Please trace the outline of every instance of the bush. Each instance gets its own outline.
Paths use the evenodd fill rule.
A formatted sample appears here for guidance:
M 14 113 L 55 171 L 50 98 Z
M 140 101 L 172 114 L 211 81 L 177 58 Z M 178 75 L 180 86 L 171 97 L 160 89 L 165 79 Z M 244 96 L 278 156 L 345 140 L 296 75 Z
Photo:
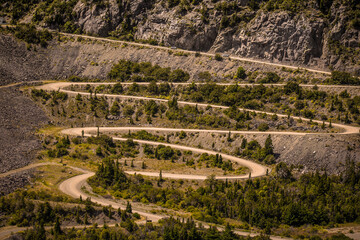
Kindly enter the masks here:
M 223 59 L 223 57 L 219 54 L 215 54 L 215 60 L 220 61 L 224 60 Z
M 297 100 L 294 105 L 296 109 L 301 110 L 306 106 L 305 102 L 300 100 Z
M 111 93 L 116 94 L 121 94 L 123 92 L 123 88 L 121 84 L 120 83 L 116 83 L 111 89 Z
M 269 128 L 268 124 L 266 123 L 261 123 L 258 128 L 259 131 L 267 131 Z
M 108 78 L 122 82 L 123 81 L 129 81 L 130 79 L 135 82 L 149 82 L 157 80 L 163 81 L 184 82 L 188 81 L 190 78 L 190 74 L 180 69 L 178 69 L 173 71 L 169 68 L 161 68 L 160 66 L 156 65 L 153 66 L 150 62 L 144 62 L 138 63 L 124 60 L 120 60 L 119 63 L 114 65 L 108 74 Z
M 261 83 L 276 83 L 280 81 L 280 78 L 277 73 L 273 72 L 267 72 L 266 75 L 267 76 L 259 81 Z
M 166 160 L 172 159 L 176 157 L 175 152 L 171 147 L 162 145 L 158 145 L 155 152 L 155 156 L 157 159 L 161 159 Z
M 245 69 L 242 67 L 238 67 L 235 77 L 235 78 L 240 79 L 245 79 L 247 77 Z
M 198 78 L 201 80 L 207 81 L 211 81 L 212 77 L 210 73 L 207 71 L 203 72 L 198 73 Z
M 296 82 L 290 81 L 289 83 L 288 81 L 284 87 L 284 93 L 286 94 L 290 94 L 294 92 L 298 94 L 301 89 L 301 87 Z
M 265 159 L 264 160 L 265 164 L 271 165 L 275 163 L 276 163 L 275 158 L 273 155 L 267 155 Z
M 170 82 L 185 82 L 189 80 L 190 78 L 190 77 L 189 73 L 186 72 L 180 69 L 177 69 L 175 70 L 170 74 L 169 79 Z
M 16 38 L 23 40 L 27 43 L 32 44 L 41 44 L 42 47 L 46 47 L 48 45 L 47 42 L 48 41 L 52 40 L 52 35 L 48 30 L 44 30 L 38 31 L 35 26 L 31 25 L 20 25 L 15 28 L 15 34 L 14 34 Z
M 352 77 L 350 73 L 338 71 L 333 71 L 331 74 L 331 78 L 326 81 L 328 83 L 338 85 L 343 84 L 356 85 L 360 85 L 360 79 L 356 77 Z
M 133 212 L 133 217 L 137 219 L 140 219 L 140 214 L 139 214 L 135 212 L 134 214 Z
M 69 77 L 68 80 L 68 81 L 73 82 L 82 82 L 82 78 L 78 76 L 73 75 Z

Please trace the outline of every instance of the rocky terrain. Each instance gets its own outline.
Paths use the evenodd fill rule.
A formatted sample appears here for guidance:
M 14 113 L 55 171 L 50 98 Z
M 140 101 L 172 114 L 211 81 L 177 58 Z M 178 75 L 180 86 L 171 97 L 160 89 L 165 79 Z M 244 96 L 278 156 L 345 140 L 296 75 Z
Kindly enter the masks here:
M 27 185 L 31 182 L 31 178 L 34 177 L 34 173 L 33 175 L 34 170 L 26 170 L 28 171 L 18 172 L 20 173 L 15 173 L 9 176 L 0 178 L 0 196 L 6 195 L 14 191 Z
M 29 164 L 34 158 L 37 151 L 41 148 L 41 144 L 37 137 L 34 134 L 36 129 L 43 124 L 48 123 L 48 118 L 39 107 L 15 88 L 0 88 L 0 167 L 0 173 L 8 171 L 12 169 L 20 168 Z
M 31 81 L 43 79 L 47 79 L 52 74 L 48 71 L 49 67 L 49 63 L 47 59 L 46 49 L 38 48 L 37 52 L 33 51 L 27 51 L 26 47 L 24 42 L 16 41 L 13 37 L 1 35 L 0 38 L 0 47 L 1 51 L 0 58 L 0 85 L 4 85 L 16 82 L 27 81 Z
M 78 41 L 76 38 L 66 38 L 62 37 L 61 43 L 54 39 L 47 48 L 37 47 L 36 51 L 32 50 L 28 50 L 25 43 L 15 39 L 12 35 L 0 35 L 0 51 L 6 54 L 0 54 L 0 59 L 2 63 L 0 66 L 0 85 L 5 85 L 14 82 L 31 81 L 53 79 L 65 79 L 72 75 L 76 75 L 84 77 L 105 79 L 112 66 L 121 59 L 131 60 L 137 62 L 149 62 L 160 65 L 162 67 L 169 67 L 173 69 L 182 69 L 190 73 L 191 80 L 199 80 L 197 76 L 199 72 L 209 71 L 215 79 L 220 79 L 228 75 L 234 74 L 239 66 L 243 66 L 248 71 L 257 71 L 262 72 L 275 71 L 282 77 L 298 77 L 309 80 L 315 78 L 323 79 L 328 77 L 322 74 L 310 73 L 306 71 L 300 71 L 297 73 L 290 73 L 271 66 L 225 59 L 218 61 L 205 56 L 197 57 L 193 55 L 183 56 L 175 56 L 173 52 L 164 50 L 160 51 L 155 49 L 97 41 L 85 40 Z M 259 73 L 259 77 L 263 76 Z
M 62 17 L 63 21 L 57 21 L 44 6 L 52 6 L 57 9 L 56 4 L 49 3 L 31 7 L 36 10 L 31 11 L 19 21 L 36 23 L 42 26 L 54 29 L 60 29 L 70 32 L 81 32 L 93 35 L 118 37 L 122 39 L 155 41 L 166 46 L 173 46 L 190 50 L 220 52 L 226 52 L 240 56 L 265 59 L 276 62 L 287 62 L 327 69 L 332 68 L 360 73 L 359 43 L 360 39 L 358 4 L 354 1 L 345 2 L 340 0 L 326 1 L 311 1 L 307 2 L 274 0 L 270 1 L 250 1 L 246 0 L 216 1 L 205 0 L 189 2 L 154 0 L 117 1 L 113 0 L 105 1 L 79 1 L 66 2 L 67 11 L 57 14 Z

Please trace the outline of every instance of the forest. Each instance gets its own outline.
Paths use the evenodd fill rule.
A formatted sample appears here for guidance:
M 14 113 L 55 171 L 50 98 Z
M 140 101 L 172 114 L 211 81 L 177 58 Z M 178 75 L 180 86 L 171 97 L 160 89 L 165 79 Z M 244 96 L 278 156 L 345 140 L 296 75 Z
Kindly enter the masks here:
M 168 208 L 181 209 L 191 212 L 193 217 L 198 220 L 215 223 L 222 223 L 228 218 L 242 221 L 252 226 L 256 226 L 262 229 L 269 229 L 277 227 L 281 224 L 285 224 L 296 227 L 306 224 L 329 226 L 338 223 L 358 222 L 360 218 L 360 166 L 348 159 L 345 170 L 340 176 L 330 176 L 326 173 L 315 172 L 303 174 L 298 178 L 294 177 L 292 168 L 283 163 L 279 163 L 275 169 L 277 174 L 259 179 L 249 179 L 244 182 L 240 181 L 228 181 L 216 180 L 213 175 L 207 179 L 204 186 L 190 187 L 186 189 L 176 188 L 161 188 L 162 182 L 167 180 L 160 178 L 156 183 L 140 175 L 128 176 L 122 171 L 114 161 L 104 159 L 95 176 L 88 181 L 93 186 L 99 186 L 112 192 L 114 196 L 122 198 L 130 198 L 134 201 L 138 201 L 154 203 Z

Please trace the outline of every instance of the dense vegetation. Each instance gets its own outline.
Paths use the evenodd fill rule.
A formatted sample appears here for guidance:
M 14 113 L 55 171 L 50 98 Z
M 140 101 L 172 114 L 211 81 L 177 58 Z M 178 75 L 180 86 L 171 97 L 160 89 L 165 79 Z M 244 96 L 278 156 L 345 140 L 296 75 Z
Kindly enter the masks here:
M 109 219 L 117 219 L 120 221 L 125 221 L 134 219 L 131 213 L 119 209 L 115 211 L 109 207 L 103 207 L 102 209 L 98 207 L 94 207 L 90 200 L 91 199 L 79 200 L 77 205 L 67 206 L 58 202 L 56 205 L 47 201 L 32 200 L 33 196 L 29 195 L 29 192 L 25 191 L 19 191 L 6 196 L 0 197 L 0 201 L 1 219 L 6 221 L 10 225 L 17 225 L 18 227 L 39 226 L 43 227 L 45 225 L 59 225 L 63 221 L 68 221 L 80 224 L 88 225 L 98 215 L 102 213 Z
M 205 181 L 205 185 L 197 188 L 190 187 L 186 189 L 181 189 L 181 184 L 172 188 L 162 188 L 160 183 L 156 185 L 151 181 L 144 179 L 141 175 L 127 176 L 121 170 L 117 168 L 115 163 L 110 161 L 104 161 L 94 177 L 90 180 L 90 184 L 97 186 L 99 185 L 110 190 L 118 197 L 130 198 L 137 201 L 156 203 L 165 207 L 177 209 L 185 209 L 193 214 L 194 218 L 204 221 L 222 223 L 224 218 L 230 218 L 243 221 L 253 226 L 257 226 L 263 229 L 269 229 L 284 224 L 292 226 L 300 226 L 305 224 L 320 225 L 331 225 L 337 223 L 354 222 L 360 220 L 360 197 L 359 193 L 360 183 L 360 166 L 348 160 L 346 171 L 340 176 L 329 176 L 325 173 L 309 173 L 301 175 L 299 179 L 295 179 L 292 174 L 292 169 L 282 162 L 276 166 L 276 176 L 259 179 L 250 179 L 244 182 L 236 181 L 232 182 L 215 180 L 212 176 Z
M 302 87 L 297 82 L 289 82 L 282 87 L 277 87 L 260 85 L 244 87 L 236 84 L 228 86 L 218 85 L 214 83 L 208 83 L 200 85 L 191 84 L 180 86 L 172 86 L 167 83 L 160 83 L 152 82 L 146 86 L 141 86 L 134 84 L 129 87 L 125 88 L 119 83 L 111 87 L 102 85 L 95 88 L 89 86 L 86 90 L 92 92 L 102 92 L 131 95 L 149 95 L 154 97 L 167 98 L 174 98 L 168 103 L 169 108 L 165 115 L 171 120 L 178 120 L 185 123 L 202 122 L 213 122 L 218 122 L 220 126 L 229 127 L 229 122 L 225 119 L 219 116 L 197 116 L 199 109 L 193 106 L 180 107 L 177 103 L 177 99 L 192 102 L 225 105 L 231 107 L 224 111 L 227 117 L 236 121 L 239 129 L 246 126 L 246 122 L 252 118 L 249 112 L 240 111 L 238 107 L 249 109 L 281 113 L 326 121 L 341 121 L 347 124 L 360 122 L 359 114 L 360 100 L 359 96 L 352 97 L 346 90 L 338 94 L 331 94 L 324 91 L 319 91 L 317 85 L 311 89 Z M 275 114 L 274 120 L 278 119 Z
M 114 94 L 139 95 L 152 95 L 158 97 L 154 92 L 161 94 L 160 91 L 168 96 L 173 95 L 175 91 L 184 92 L 192 85 L 186 85 L 185 90 L 170 87 L 167 83 L 144 85 L 139 85 L 135 83 L 125 87 L 118 83 L 112 86 L 99 85 L 96 88 L 86 85 L 81 89 L 90 92 L 90 97 L 83 96 L 79 95 L 75 97 L 76 102 L 71 99 L 66 99 L 67 94 L 60 92 L 47 93 L 40 90 L 32 90 L 32 97 L 37 101 L 43 103 L 51 114 L 55 121 L 63 125 L 66 123 L 73 126 L 82 126 L 85 124 L 92 126 L 99 124 L 116 124 L 128 124 L 132 125 L 141 123 L 150 124 L 158 124 L 154 120 L 160 120 L 165 124 L 175 124 L 180 127 L 183 126 L 195 128 L 204 127 L 219 128 L 224 129 L 251 130 L 249 129 L 264 131 L 273 129 L 284 130 L 288 129 L 293 131 L 305 129 L 319 131 L 333 131 L 330 127 L 325 124 L 322 125 L 315 122 L 303 121 L 294 121 L 294 118 L 284 119 L 278 118 L 277 114 L 259 114 L 249 111 L 241 111 L 234 107 L 224 110 L 207 106 L 207 108 L 188 105 L 180 106 L 175 98 L 169 101 L 167 105 L 152 100 L 148 101 L 118 101 L 110 102 L 104 97 L 97 97 L 97 93 L 107 92 Z M 274 111 L 279 111 L 270 106 L 263 109 L 265 110 Z M 289 104 L 285 102 L 282 106 L 289 108 Z M 326 115 L 322 114 L 321 117 L 325 116 L 324 120 L 328 119 Z M 244 88 L 250 92 L 252 88 Z M 269 88 L 273 93 L 276 89 Z M 89 118 L 85 116 L 92 116 L 95 118 Z M 353 99 L 348 99 L 349 103 Z M 60 100 L 63 98 L 67 100 Z
M 349 73 L 338 71 L 333 71 L 331 75 L 331 78 L 327 79 L 327 81 L 326 82 L 330 84 L 341 85 L 360 85 L 360 81 L 359 77 L 355 77 L 353 76 Z
M 266 87 L 262 85 L 251 87 L 242 87 L 237 85 L 223 86 L 213 84 L 197 85 L 193 84 L 181 90 L 176 90 L 183 100 L 188 100 L 196 102 L 202 102 L 232 106 L 228 111 L 228 115 L 232 118 L 238 121 L 245 121 L 246 115 L 240 112 L 235 106 L 257 110 L 264 110 L 271 111 L 276 109 L 276 112 L 280 112 L 297 116 L 303 116 L 312 119 L 317 118 L 323 120 L 330 118 L 334 118 L 334 113 L 341 116 L 342 114 L 342 120 L 348 123 L 352 121 L 359 121 L 358 116 L 360 103 L 360 99 L 357 95 L 353 98 L 345 92 L 339 95 L 331 95 L 323 91 L 316 90 L 318 88 L 310 89 L 301 88 L 297 83 L 289 82 L 283 87 Z
M 170 240 L 176 240 L 180 239 L 185 240 L 206 240 L 210 239 L 227 240 L 247 239 L 248 240 L 254 239 L 255 240 L 270 240 L 268 236 L 263 235 L 256 237 L 242 237 L 237 235 L 232 231 L 231 227 L 227 225 L 224 231 L 220 231 L 214 227 L 207 229 L 203 227 L 197 227 L 195 222 L 191 219 L 183 221 L 172 218 L 168 218 L 160 221 L 159 225 L 153 225 L 152 223 L 148 223 L 144 226 L 139 226 L 131 223 L 121 225 L 121 229 L 118 225 L 114 228 L 110 228 L 106 226 L 99 228 L 95 226 L 78 230 L 74 228 L 67 230 L 59 228 L 56 232 L 54 226 L 53 234 L 48 234 L 49 239 L 54 236 L 57 239 L 81 239 L 88 240 L 86 239 L 113 240 L 131 240 L 135 239 L 144 240 L 155 240 L 159 239 Z M 39 238 L 37 229 L 26 230 L 24 234 L 26 239 L 31 240 L 46 239 L 44 238 Z M 127 231 L 123 231 L 125 227 Z M 46 231 L 39 231 L 44 233 Z
M 260 161 L 270 165 L 275 163 L 276 155 L 274 152 L 271 136 L 269 134 L 268 136 L 263 147 L 255 140 L 248 142 L 246 138 L 243 138 L 242 141 L 240 148 L 238 148 L 237 153 L 239 155 Z
M 110 79 L 113 79 L 121 82 L 125 81 L 142 82 L 150 82 L 155 80 L 174 82 L 184 82 L 188 81 L 190 77 L 188 73 L 180 69 L 175 70 L 173 71 L 169 68 L 162 68 L 158 65 L 152 66 L 152 64 L 148 62 L 144 62 L 138 63 L 124 60 L 120 60 L 119 63 L 114 65 L 108 75 Z
M 15 37 L 19 39 L 24 41 L 29 44 L 40 44 L 41 47 L 47 47 L 48 45 L 48 41 L 52 40 L 53 38 L 52 34 L 47 30 L 37 30 L 35 26 L 33 25 L 21 24 L 23 25 L 18 25 L 14 28 L 6 28 L 6 30 L 5 31 L 13 33 Z M 29 45 L 28 48 L 30 47 Z

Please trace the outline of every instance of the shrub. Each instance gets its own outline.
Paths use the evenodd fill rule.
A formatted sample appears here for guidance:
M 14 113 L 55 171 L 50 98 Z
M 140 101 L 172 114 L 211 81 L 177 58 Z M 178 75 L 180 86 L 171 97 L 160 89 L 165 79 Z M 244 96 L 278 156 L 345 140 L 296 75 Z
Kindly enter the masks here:
M 263 83 L 276 83 L 280 81 L 280 78 L 277 73 L 273 72 L 267 72 L 265 78 L 262 79 L 258 82 Z
M 38 31 L 35 26 L 31 25 L 20 25 L 15 28 L 15 34 L 14 34 L 16 38 L 23 40 L 27 43 L 32 44 L 41 44 L 42 48 L 47 46 L 47 41 L 53 40 L 52 39 L 52 35 L 48 30 L 44 30 Z
M 116 94 L 121 94 L 123 92 L 123 88 L 121 84 L 120 83 L 116 83 L 111 89 L 111 93 Z
M 82 81 L 81 77 L 73 75 L 69 77 L 68 80 L 68 81 L 73 82 L 82 82 Z
M 340 84 L 358 85 L 360 85 L 360 79 L 356 77 L 352 77 L 350 73 L 338 71 L 333 71 L 331 74 L 331 78 L 329 79 L 327 79 L 327 83 L 339 85 Z
M 170 82 L 185 82 L 189 80 L 190 78 L 190 77 L 189 73 L 186 72 L 180 69 L 177 69 L 175 70 L 170 74 L 169 79 Z
M 220 61 L 224 60 L 223 59 L 223 57 L 219 54 L 215 54 L 215 60 Z
M 245 79 L 247 77 L 245 69 L 242 67 L 238 67 L 235 77 L 236 78 L 241 79 Z
M 261 123 L 258 128 L 259 131 L 267 131 L 269 128 L 268 124 L 266 123 Z
M 203 72 L 198 73 L 198 78 L 205 81 L 211 81 L 212 77 L 210 73 L 207 71 Z
M 305 101 L 297 100 L 299 101 L 296 101 L 294 105 L 296 109 L 301 110 L 307 105 L 303 102 Z

